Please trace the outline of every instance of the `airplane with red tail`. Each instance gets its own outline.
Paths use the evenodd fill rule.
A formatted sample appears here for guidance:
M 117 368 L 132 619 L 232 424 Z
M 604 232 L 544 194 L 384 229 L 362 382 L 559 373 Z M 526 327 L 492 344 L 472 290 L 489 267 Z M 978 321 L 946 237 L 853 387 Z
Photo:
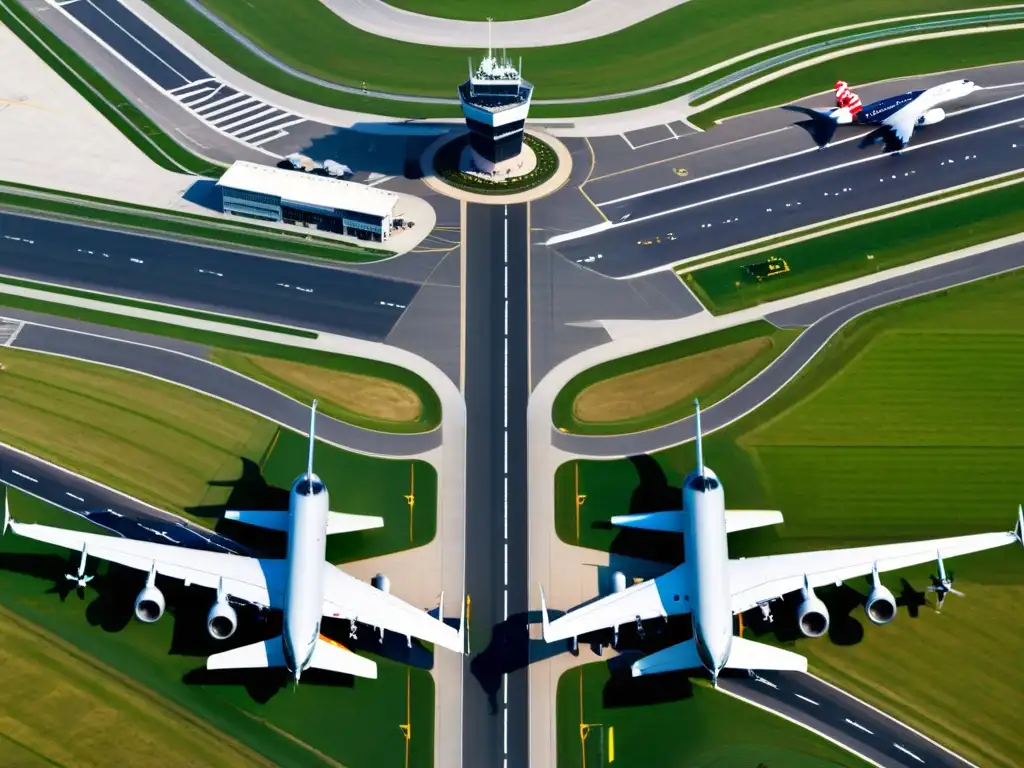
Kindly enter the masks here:
M 880 126 L 861 141 L 860 146 L 864 147 L 882 141 L 886 151 L 899 152 L 907 146 L 916 127 L 934 124 L 943 120 L 947 113 L 939 106 L 963 98 L 980 88 L 972 81 L 964 79 L 945 83 L 926 89 L 913 91 L 890 97 L 865 105 L 845 81 L 837 81 L 835 88 L 836 107 L 826 112 L 796 105 L 785 106 L 785 109 L 808 115 L 812 120 L 812 135 L 822 150 L 829 145 L 838 126 L 851 124 Z

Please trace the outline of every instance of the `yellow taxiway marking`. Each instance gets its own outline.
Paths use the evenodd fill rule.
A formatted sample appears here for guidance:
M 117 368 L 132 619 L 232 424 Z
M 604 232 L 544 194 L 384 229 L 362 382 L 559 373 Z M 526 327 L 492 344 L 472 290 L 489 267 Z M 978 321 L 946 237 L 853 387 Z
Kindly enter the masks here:
M 54 111 L 49 108 L 41 105 L 37 105 L 29 102 L 0 98 L 0 104 L 7 104 L 17 106 L 23 106 L 46 111 Z
M 608 222 L 610 220 L 607 217 L 588 195 L 584 189 L 585 184 L 590 180 L 596 165 L 596 156 L 589 138 L 584 137 L 591 157 L 590 167 L 587 175 L 583 182 L 579 185 L 578 190 L 591 207 L 601 216 L 604 221 Z
M 415 502 L 414 485 L 414 473 L 415 465 L 411 463 L 410 466 L 410 493 L 404 496 L 409 508 L 409 537 L 410 545 L 413 541 L 414 519 L 414 506 Z

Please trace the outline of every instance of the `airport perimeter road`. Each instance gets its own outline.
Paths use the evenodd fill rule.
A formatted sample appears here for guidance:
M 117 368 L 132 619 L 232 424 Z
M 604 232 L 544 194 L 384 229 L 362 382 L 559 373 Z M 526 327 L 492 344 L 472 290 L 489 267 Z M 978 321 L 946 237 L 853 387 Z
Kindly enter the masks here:
M 612 224 L 601 231 L 559 243 L 553 247 L 567 258 L 607 276 L 624 277 L 658 269 L 701 254 L 971 182 L 1024 168 L 1024 95 L 975 109 L 917 131 L 914 141 L 902 155 L 886 155 L 876 146 L 861 150 L 856 137 L 835 144 L 821 152 L 812 149 L 790 156 L 620 199 L 595 201 Z
M 875 283 L 866 287 L 842 293 L 765 316 L 767 320 L 781 327 L 808 327 L 777 360 L 738 390 L 702 412 L 702 429 L 706 435 L 740 418 L 768 400 L 792 379 L 844 324 L 866 311 L 1024 266 L 1024 243 L 1018 243 Z M 645 454 L 694 439 L 693 417 L 689 417 L 662 427 L 630 435 L 594 437 L 565 434 L 551 427 L 551 445 L 564 451 L 584 457 L 617 457 Z
M 92 521 L 115 534 L 134 539 L 166 544 L 174 544 L 200 549 L 248 554 L 245 548 L 229 539 L 158 508 L 150 506 L 108 487 L 75 474 L 4 444 L 0 443 L 0 481 Z
M 470 654 L 464 679 L 463 766 L 519 767 L 527 764 L 528 585 L 523 577 L 527 569 L 526 442 L 526 408 L 529 389 L 527 292 L 529 219 L 528 205 L 467 205 L 464 229 L 465 245 L 465 372 L 464 391 L 467 413 L 466 583 L 471 595 Z
M 848 694 L 810 675 L 794 672 L 776 672 L 762 671 L 751 677 L 720 677 L 720 687 L 732 694 L 791 718 L 835 740 L 886 768 L 919 768 L 923 766 L 938 768 L 975 768 L 971 763 L 940 747 L 930 740 Z
M 309 414 L 308 406 L 256 381 L 208 361 L 204 357 L 209 350 L 199 345 L 169 340 L 162 337 L 111 328 L 62 318 L 51 318 L 34 313 L 0 307 L 0 317 L 29 321 L 18 331 L 11 348 L 43 352 L 110 365 L 164 379 L 216 397 L 249 410 L 305 434 L 308 428 Z M 388 434 L 360 428 L 321 414 L 318 420 L 318 437 L 334 444 L 369 453 L 387 456 L 415 456 L 441 445 L 440 429 L 420 434 Z
M 385 338 L 419 290 L 420 284 L 328 266 L 275 258 L 27 216 L 0 212 L 0 272 L 6 275 L 58 283 L 299 326 L 373 340 Z

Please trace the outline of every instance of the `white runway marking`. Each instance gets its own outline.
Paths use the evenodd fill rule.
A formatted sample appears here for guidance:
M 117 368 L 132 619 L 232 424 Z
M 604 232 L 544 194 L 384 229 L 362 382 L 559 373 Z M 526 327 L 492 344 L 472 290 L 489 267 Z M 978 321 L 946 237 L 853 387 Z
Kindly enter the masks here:
M 85 502 L 84 498 L 81 497 L 75 494 L 68 491 L 65 491 L 66 495 L 80 502 Z
M 909 750 L 902 746 L 897 743 L 893 742 L 893 746 L 897 749 L 913 758 L 919 762 L 923 764 L 925 761 L 921 758 Z
M 36 484 L 39 481 L 34 478 L 15 469 L 11 471 L 13 474 Z
M 508 454 L 508 371 L 509 353 L 508 322 L 509 312 L 508 289 L 508 205 L 504 209 L 504 348 L 503 385 L 504 415 L 503 419 L 504 453 L 503 502 L 504 528 L 504 559 L 505 563 L 503 593 L 504 599 L 503 620 L 507 622 L 508 616 Z M 508 720 L 507 699 L 508 695 L 507 674 L 502 674 L 503 700 L 503 760 L 506 767 L 508 760 Z
M 775 684 L 755 674 L 754 678 L 756 682 L 758 682 L 768 686 L 774 689 L 778 690 L 778 685 Z
M 861 725 L 853 721 L 848 718 L 845 718 L 845 722 L 869 734 L 874 735 L 872 731 Z
M 793 694 L 798 698 L 811 704 L 815 706 L 819 706 L 819 703 L 807 697 L 800 694 Z

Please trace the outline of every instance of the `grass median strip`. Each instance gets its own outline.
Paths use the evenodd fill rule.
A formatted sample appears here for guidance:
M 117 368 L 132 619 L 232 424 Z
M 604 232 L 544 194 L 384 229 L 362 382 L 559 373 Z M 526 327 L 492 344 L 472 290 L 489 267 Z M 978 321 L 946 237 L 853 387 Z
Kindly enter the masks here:
M 318 332 L 261 322 L 238 317 L 234 317 L 153 302 L 100 293 L 51 284 L 0 275 L 0 283 L 50 292 L 130 307 L 179 315 L 187 317 L 249 328 L 264 331 L 312 339 L 318 338 Z
M 236 225 L 232 222 L 151 209 L 140 211 L 137 207 L 121 205 L 113 201 L 102 204 L 85 202 L 79 198 L 61 199 L 60 192 L 45 196 L 0 191 L 0 207 L 15 211 L 41 212 L 63 220 L 95 224 L 99 222 L 133 232 L 157 232 L 174 237 L 236 249 L 249 248 L 261 251 L 335 261 L 356 262 L 369 262 L 392 256 L 392 253 L 375 249 L 365 249 L 343 243 L 329 244 L 325 238 L 313 243 L 305 234 Z
M 703 405 L 708 406 L 732 392 L 777 358 L 798 335 L 799 331 L 781 330 L 764 321 L 758 321 L 670 344 L 603 363 L 578 374 L 559 392 L 553 404 L 553 423 L 563 432 L 587 435 L 609 435 L 630 433 L 655 428 L 691 415 L 693 397 L 699 396 Z
M 246 360 L 247 355 L 317 367 L 322 372 L 316 383 L 307 385 L 309 389 L 289 384 L 283 391 L 302 400 L 310 400 L 316 393 L 332 391 L 322 380 L 330 381 L 334 372 L 357 376 L 365 383 L 368 378 L 378 381 L 381 387 L 390 391 L 412 391 L 420 403 L 417 419 L 405 423 L 377 418 L 373 414 L 381 396 L 374 394 L 370 410 L 363 400 L 355 401 L 351 393 L 346 394 L 347 407 L 325 398 L 323 406 L 330 415 L 361 427 L 386 432 L 413 433 L 432 431 L 440 425 L 442 413 L 440 398 L 427 381 L 406 368 L 377 360 L 257 340 L 244 336 L 192 328 L 173 324 L 173 317 L 163 322 L 82 308 L 74 305 L 28 298 L 0 291 L 0 315 L 3 307 L 42 313 L 149 334 L 189 341 L 211 348 L 210 359 L 228 367 L 238 366 L 237 371 L 273 387 L 282 385 L 281 377 L 266 374 Z
M 41 22 L 15 0 L 0 0 L 0 21 L 10 28 L 25 44 L 143 152 L 158 165 L 170 171 L 192 173 L 199 175 L 218 175 L 224 166 L 193 154 L 174 141 Z
M 715 314 L 722 314 L 842 282 L 1019 233 L 1024 230 L 1020 212 L 1024 205 L 1024 184 L 1015 184 L 922 208 L 893 217 L 864 223 L 852 230 L 836 232 L 775 248 L 762 255 L 727 260 L 704 267 L 684 267 L 677 271 L 708 309 Z M 757 280 L 744 268 L 747 263 L 763 260 L 769 256 L 786 261 L 788 272 Z

